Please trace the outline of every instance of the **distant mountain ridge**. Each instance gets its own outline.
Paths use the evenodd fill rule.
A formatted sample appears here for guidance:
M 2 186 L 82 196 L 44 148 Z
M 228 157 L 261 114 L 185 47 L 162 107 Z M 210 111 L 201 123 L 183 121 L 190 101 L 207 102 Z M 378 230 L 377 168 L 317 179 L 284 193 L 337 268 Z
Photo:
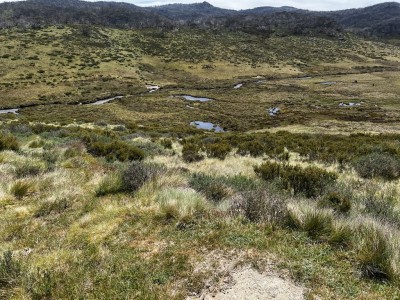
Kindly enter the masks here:
M 323 13 L 322 14 L 334 19 L 345 28 L 352 31 L 366 35 L 377 36 L 400 36 L 400 3 L 394 2 L 387 2 L 385 3 L 379 4 L 364 8 L 358 9 L 353 9 Z
M 185 4 L 171 4 L 159 6 L 148 8 L 149 11 L 152 11 L 172 20 L 179 21 L 190 21 L 197 20 L 203 18 L 218 17 L 222 17 L 238 15 L 239 13 L 238 11 L 219 8 L 214 6 L 207 2 L 201 2 L 203 3 Z
M 89 2 L 77 0 L 29 0 L 18 2 L 6 2 L 0 4 L 0 27 L 11 27 L 15 26 L 26 27 L 32 27 L 62 24 L 67 25 L 82 24 L 99 25 L 123 28 L 142 28 L 165 27 L 172 27 L 172 22 L 158 14 L 132 4 L 115 2 Z
M 61 24 L 71 25 L 80 24 L 107 26 L 119 28 L 171 28 L 177 26 L 187 26 L 218 27 L 242 29 L 264 33 L 271 32 L 285 32 L 289 34 L 304 34 L 313 33 L 333 35 L 341 30 L 346 30 L 367 36 L 390 37 L 400 37 L 400 3 L 394 2 L 388 2 L 364 8 L 327 12 L 309 11 L 287 6 L 279 7 L 272 7 L 268 6 L 238 11 L 220 8 L 214 6 L 207 2 L 188 4 L 171 4 L 152 7 L 140 7 L 132 4 L 116 2 L 88 2 L 77 0 L 29 0 L 17 2 L 0 3 L 0 27 L 34 27 Z M 293 25 L 301 27 L 296 29 Z

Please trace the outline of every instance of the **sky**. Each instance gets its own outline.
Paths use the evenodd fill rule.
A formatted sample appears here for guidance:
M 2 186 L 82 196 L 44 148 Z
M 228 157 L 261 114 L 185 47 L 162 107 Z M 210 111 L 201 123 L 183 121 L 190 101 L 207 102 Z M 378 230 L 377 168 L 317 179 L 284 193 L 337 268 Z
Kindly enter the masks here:
M 239 10 L 263 6 L 292 6 L 298 8 L 313 10 L 337 10 L 351 8 L 360 8 L 392 0 L 335 0 L 285 0 L 281 1 L 263 0 L 221 0 L 208 0 L 208 2 L 215 6 L 223 8 Z M 203 0 L 118 0 L 118 2 L 125 2 L 134 4 L 140 6 L 153 6 L 174 3 L 185 3 L 185 4 L 205 1 Z M 0 0 L 0 2 L 9 2 L 12 0 Z M 94 2 L 97 0 L 88 0 Z M 106 1 L 114 1 L 112 0 L 103 0 Z

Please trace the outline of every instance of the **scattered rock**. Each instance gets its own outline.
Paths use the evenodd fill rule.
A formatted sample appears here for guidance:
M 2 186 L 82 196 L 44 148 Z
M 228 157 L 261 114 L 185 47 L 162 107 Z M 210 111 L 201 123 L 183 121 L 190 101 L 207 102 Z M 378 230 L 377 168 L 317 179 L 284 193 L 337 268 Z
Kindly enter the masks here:
M 157 85 L 146 85 L 146 87 L 149 91 L 149 93 L 152 93 L 160 89 L 161 88 Z
M 271 107 L 268 111 L 269 115 L 273 117 L 278 115 L 281 111 L 280 108 L 276 107 Z

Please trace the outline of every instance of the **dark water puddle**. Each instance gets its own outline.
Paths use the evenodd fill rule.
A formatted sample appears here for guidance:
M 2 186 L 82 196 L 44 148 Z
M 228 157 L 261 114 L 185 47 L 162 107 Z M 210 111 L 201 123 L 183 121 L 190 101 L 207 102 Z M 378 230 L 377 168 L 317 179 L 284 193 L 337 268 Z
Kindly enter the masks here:
M 224 132 L 224 129 L 221 127 L 210 122 L 195 121 L 190 123 L 191 126 L 194 126 L 199 129 L 207 130 L 217 132 Z

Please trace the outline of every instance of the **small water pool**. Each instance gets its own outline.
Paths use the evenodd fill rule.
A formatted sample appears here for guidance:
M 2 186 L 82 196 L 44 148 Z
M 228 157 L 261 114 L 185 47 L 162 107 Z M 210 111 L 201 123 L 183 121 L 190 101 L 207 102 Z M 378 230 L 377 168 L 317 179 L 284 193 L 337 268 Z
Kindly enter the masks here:
M 181 95 L 183 96 L 179 96 L 185 99 L 186 100 L 190 101 L 207 102 L 211 101 L 214 99 L 203 97 L 197 97 L 189 95 Z
M 9 113 L 17 115 L 19 110 L 20 109 L 3 109 L 5 110 L 0 110 L 0 114 L 9 114 Z
M 217 132 L 224 132 L 224 129 L 221 127 L 210 122 L 196 121 L 190 123 L 191 126 L 194 126 L 199 129 L 207 130 Z
M 327 85 L 333 85 L 338 83 L 334 81 L 327 81 L 325 82 L 321 82 L 318 84 Z
M 111 98 L 95 101 L 97 102 L 89 103 L 89 105 L 102 105 L 114 100 L 118 99 L 122 99 L 124 97 L 122 96 L 116 96 Z

